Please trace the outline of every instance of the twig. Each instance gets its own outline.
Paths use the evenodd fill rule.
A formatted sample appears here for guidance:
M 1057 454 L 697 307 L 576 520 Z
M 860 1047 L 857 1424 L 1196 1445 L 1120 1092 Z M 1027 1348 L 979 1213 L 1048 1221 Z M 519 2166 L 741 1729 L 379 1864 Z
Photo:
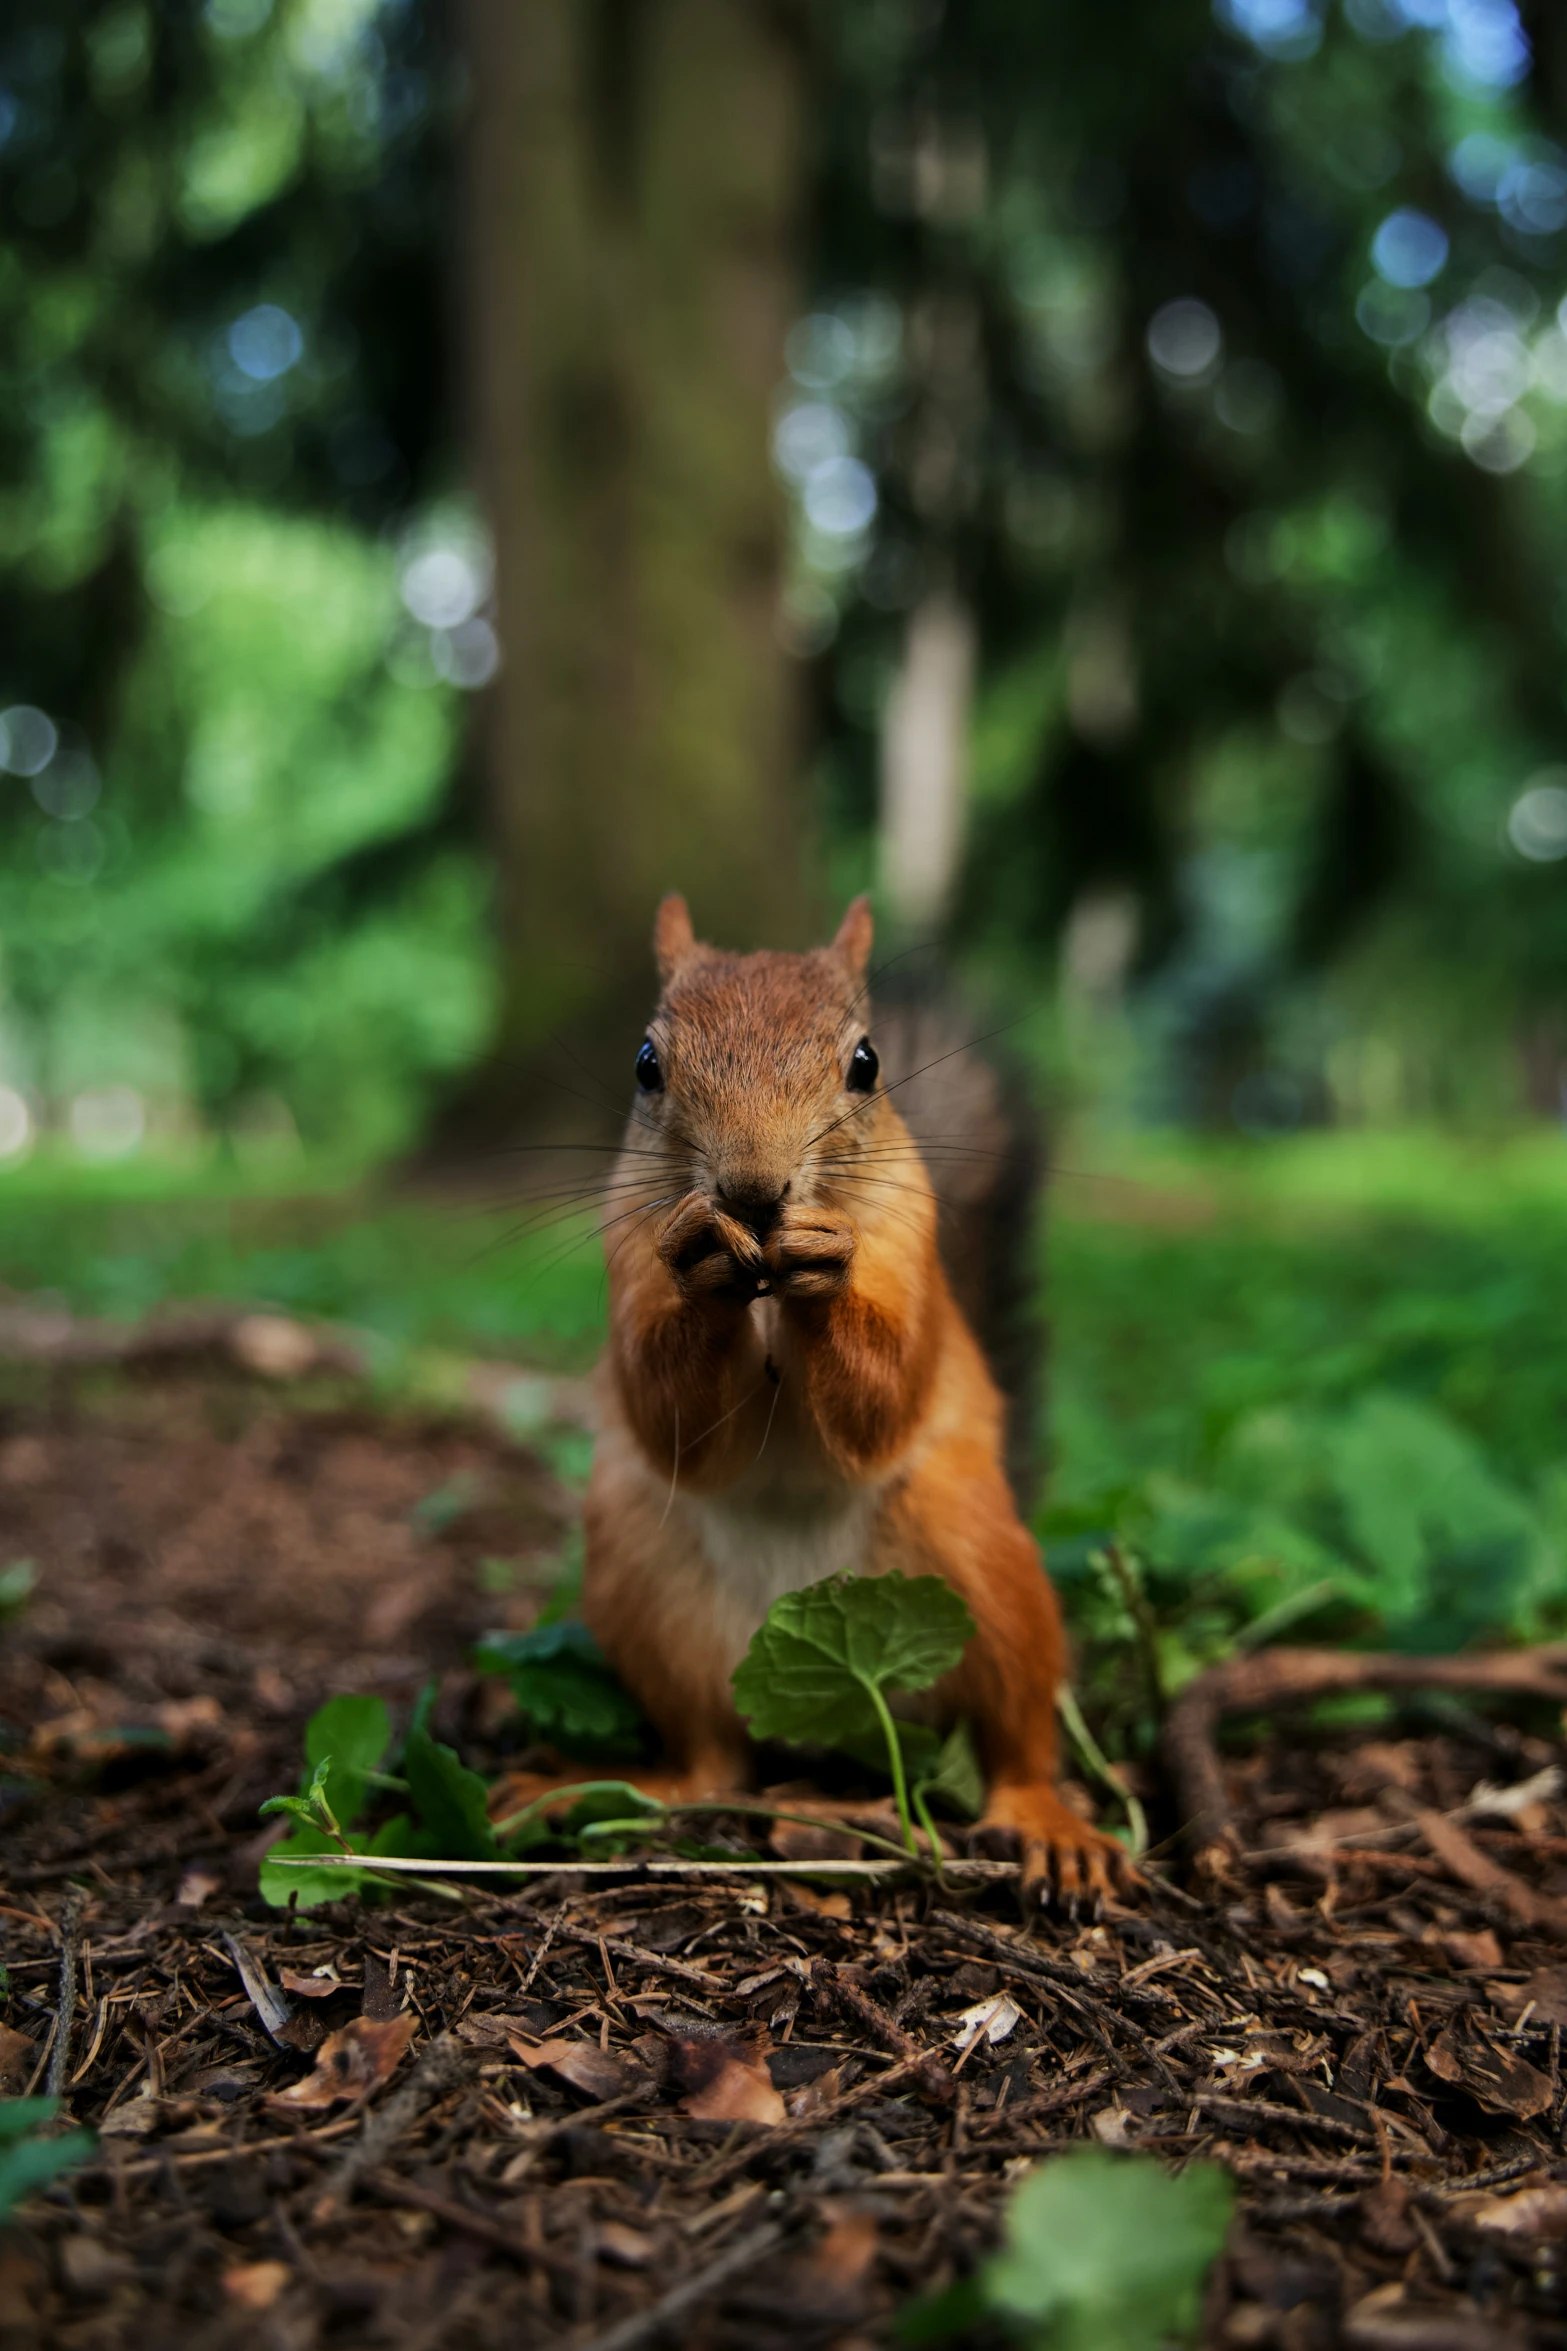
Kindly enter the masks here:
M 51 2098 L 61 2098 L 69 2085 L 81 1920 L 86 1900 L 81 1890 L 73 1886 L 66 1894 L 61 1914 L 59 1980 L 55 2031 L 45 2090 Z
M 301 1857 L 272 1854 L 268 1858 L 269 1868 L 350 1869 L 373 1875 L 388 1873 L 424 1877 L 435 1871 L 466 1875 L 637 1876 L 680 1878 L 711 1876 L 734 1878 L 768 1876 L 812 1878 L 826 1875 L 879 1881 L 922 1872 L 924 1865 L 913 1859 L 872 1861 L 836 1859 L 773 1861 L 738 1855 L 731 1861 L 692 1861 L 629 1856 L 613 1861 L 584 1862 L 571 1859 L 535 1862 L 450 1859 L 425 1860 L 321 1854 Z M 1019 1863 L 976 1859 L 946 1862 L 945 1870 L 954 1881 L 980 1884 L 1017 1879 Z
M 520 1988 L 523 1996 L 529 1991 L 538 1974 L 556 1936 L 567 1914 L 567 1904 L 562 1902 L 547 1926 L 542 1939 L 530 1963 Z
M 778 2223 L 768 2222 L 740 2238 L 704 2268 L 680 2283 L 651 2305 L 591 2339 L 582 2351 L 635 2351 L 684 2316 L 730 2280 L 763 2259 L 783 2241 L 784 2231 Z
M 1462 1689 L 1537 1696 L 1559 1705 L 1567 1698 L 1567 1643 L 1531 1649 L 1452 1658 L 1353 1653 L 1307 1648 L 1280 1648 L 1232 1659 L 1195 1677 L 1180 1694 L 1167 1716 L 1162 1743 L 1186 1831 L 1200 1862 L 1220 1869 L 1233 1858 L 1234 1845 L 1229 1804 L 1215 1742 L 1218 1725 L 1226 1714 L 1264 1712 L 1331 1693 L 1353 1690 Z

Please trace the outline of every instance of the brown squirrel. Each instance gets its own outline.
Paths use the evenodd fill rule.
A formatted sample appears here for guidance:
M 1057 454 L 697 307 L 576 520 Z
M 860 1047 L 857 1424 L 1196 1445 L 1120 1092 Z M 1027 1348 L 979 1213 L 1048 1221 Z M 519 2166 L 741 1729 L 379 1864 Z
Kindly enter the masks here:
M 1082 1821 L 1056 1793 L 1055 1699 L 1065 1660 L 1058 1606 L 1006 1479 L 1003 1401 L 942 1267 L 933 1184 L 907 1126 L 890 1100 L 866 1026 L 866 972 L 873 932 L 868 901 L 855 900 L 830 946 L 807 953 L 725 954 L 695 940 L 684 900 L 670 895 L 658 910 L 654 942 L 663 991 L 636 1060 L 637 1093 L 609 1194 L 610 1339 L 599 1375 L 600 1427 L 587 1499 L 583 1615 L 609 1661 L 662 1736 L 668 1767 L 630 1776 L 671 1802 L 745 1789 L 752 1755 L 729 1678 L 774 1600 L 838 1572 L 940 1575 L 964 1597 L 976 1627 L 960 1666 L 928 1695 L 927 1719 L 969 1721 L 987 1780 L 980 1842 L 1021 1855 L 1025 1891 L 1100 1897 L 1131 1875 L 1121 1849 Z M 515 1773 L 496 1793 L 497 1815 L 565 1784 Z

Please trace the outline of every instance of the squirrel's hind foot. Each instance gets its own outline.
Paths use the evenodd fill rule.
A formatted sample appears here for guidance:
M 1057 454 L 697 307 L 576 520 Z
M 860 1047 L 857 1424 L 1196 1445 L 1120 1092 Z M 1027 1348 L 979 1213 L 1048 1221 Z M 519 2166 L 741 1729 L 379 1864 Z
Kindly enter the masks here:
M 1025 1914 L 1048 1904 L 1075 1918 L 1084 1908 L 1096 1917 L 1106 1902 L 1139 1889 L 1142 1878 L 1124 1847 L 1082 1819 L 1052 1787 L 1030 1785 L 992 1788 L 984 1815 L 973 1833 L 974 1848 L 992 1858 L 1017 1860 L 1022 1865 L 1018 1891 Z

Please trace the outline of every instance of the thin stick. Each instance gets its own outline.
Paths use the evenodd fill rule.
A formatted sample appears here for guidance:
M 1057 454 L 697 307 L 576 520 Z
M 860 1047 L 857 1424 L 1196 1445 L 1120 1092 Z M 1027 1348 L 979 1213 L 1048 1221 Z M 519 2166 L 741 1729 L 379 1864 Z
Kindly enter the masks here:
M 283 1857 L 269 1855 L 269 1867 L 316 1869 L 357 1869 L 367 1875 L 392 1874 L 427 1876 L 434 1870 L 467 1875 L 646 1875 L 677 1878 L 709 1875 L 733 1878 L 760 1876 L 811 1877 L 829 1875 L 876 1880 L 900 1875 L 922 1866 L 915 1859 L 866 1861 L 845 1859 L 696 1861 L 628 1857 L 617 1861 L 536 1861 L 409 1860 L 397 1858 L 325 1855 Z M 943 1865 L 952 1878 L 981 1884 L 1014 1879 L 1020 1874 L 1017 1862 L 958 1860 Z
M 61 1943 L 58 1998 L 56 2014 L 57 2024 L 46 2084 L 47 2096 L 60 2098 L 69 2085 L 81 1919 L 85 1900 L 80 1888 L 72 1887 L 65 1897 L 61 1919 Z

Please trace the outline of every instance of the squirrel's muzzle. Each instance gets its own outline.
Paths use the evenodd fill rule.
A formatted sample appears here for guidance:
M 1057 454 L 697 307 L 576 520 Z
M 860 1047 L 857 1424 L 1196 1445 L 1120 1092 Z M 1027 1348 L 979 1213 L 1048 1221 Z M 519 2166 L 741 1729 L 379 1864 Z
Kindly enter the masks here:
M 757 1172 L 727 1172 L 715 1189 L 715 1204 L 727 1215 L 750 1228 L 760 1240 L 765 1240 L 777 1225 L 790 1186 L 787 1178 L 781 1182 L 770 1173 Z

